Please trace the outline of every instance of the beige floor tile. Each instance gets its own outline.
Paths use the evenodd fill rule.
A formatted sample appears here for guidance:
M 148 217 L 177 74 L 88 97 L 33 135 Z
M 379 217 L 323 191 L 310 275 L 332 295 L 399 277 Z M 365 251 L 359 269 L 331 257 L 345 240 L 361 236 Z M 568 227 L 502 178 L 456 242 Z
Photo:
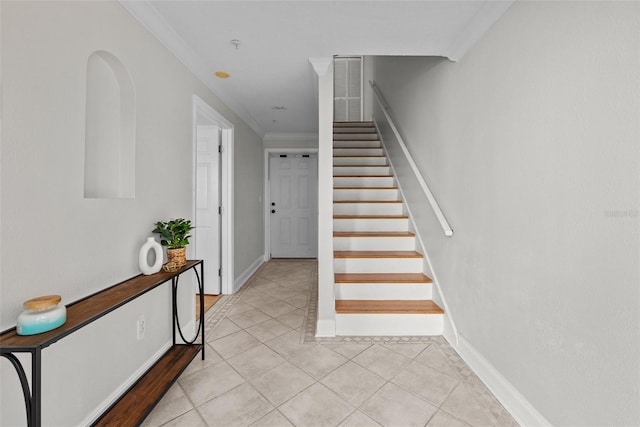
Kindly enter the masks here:
M 469 427 L 469 425 L 461 420 L 441 410 L 440 410 L 430 420 L 427 425 L 429 427 Z
M 438 349 L 436 345 L 429 345 L 423 352 L 416 356 L 414 360 L 439 371 L 447 375 L 458 378 L 458 374 L 452 367 L 444 353 Z
M 272 317 L 276 317 L 287 313 L 297 309 L 297 308 L 283 301 L 275 301 L 277 302 L 268 303 L 260 305 L 259 308 L 262 311 Z
M 314 379 L 290 363 L 285 362 L 266 372 L 256 377 L 249 380 L 254 387 L 276 406 L 280 405 L 314 383 Z
M 433 369 L 416 362 L 413 362 L 390 381 L 406 390 L 427 400 L 436 406 L 440 406 L 451 393 L 460 381 Z
M 261 295 L 254 294 L 256 295 L 242 296 L 242 302 L 251 306 L 256 307 L 263 306 L 261 305 L 272 303 L 279 301 L 278 299 L 265 294 Z
M 491 412 L 488 406 L 483 405 L 476 395 L 463 384 L 459 384 L 456 388 L 440 407 L 443 410 L 449 413 L 473 426 L 481 426 L 494 425 L 496 421 L 495 417 Z
M 380 424 L 376 422 L 366 415 L 359 411 L 356 411 L 343 422 L 338 427 L 380 427 Z
M 417 356 L 429 346 L 429 344 L 415 343 L 386 343 L 385 347 L 395 351 L 411 359 L 413 359 Z
M 226 392 L 236 387 L 246 381 L 227 363 L 223 361 L 215 365 L 194 373 L 179 380 L 180 385 L 193 403 L 197 406 Z
M 229 312 L 226 316 L 231 316 L 233 315 L 242 313 L 254 309 L 254 307 L 245 303 L 241 301 L 238 301 Z
M 193 373 L 218 363 L 224 359 L 207 344 L 205 350 L 205 358 L 204 362 L 201 358 L 200 353 L 193 359 L 189 366 L 185 369 L 181 375 L 181 377 L 185 377 Z
M 276 319 L 280 321 L 290 327 L 295 329 L 299 328 L 303 325 L 305 314 L 304 310 L 298 309 L 279 316 Z
M 305 294 L 301 294 L 296 292 L 295 294 L 288 298 L 284 299 L 284 301 L 298 308 L 301 308 L 306 307 L 309 297 Z
M 275 319 L 271 319 L 266 321 L 250 327 L 246 329 L 246 331 L 262 342 L 268 341 L 292 330 L 292 328 L 279 321 Z
M 207 425 L 202 418 L 198 412 L 194 409 L 178 417 L 163 425 L 163 427 L 207 427 Z
M 254 325 L 271 319 L 271 317 L 258 309 L 255 309 L 231 316 L 228 318 L 240 327 L 244 329 Z
M 221 356 L 226 359 L 234 356 L 248 350 L 261 344 L 260 341 L 245 331 L 240 331 L 225 337 L 221 338 L 210 343 L 211 347 Z
M 312 343 L 300 343 L 300 331 L 297 329 L 264 343 L 284 357 L 288 359 L 308 350 L 316 344 Z
M 293 427 L 293 425 L 276 409 L 263 417 L 259 420 L 252 424 L 251 423 L 251 427 Z
M 230 320 L 228 319 L 223 319 L 213 328 L 206 334 L 206 338 L 207 342 L 215 341 L 215 340 L 239 331 L 242 329 Z
M 249 384 L 245 383 L 202 405 L 198 409 L 209 426 L 247 426 L 254 422 L 273 410 L 273 406 Z
M 257 376 L 263 373 L 285 361 L 282 357 L 265 345 L 259 345 L 235 356 L 226 361 L 239 373 L 246 379 L 249 379 Z
M 194 409 L 193 405 L 179 384 L 174 384 L 156 406 L 152 412 L 144 421 L 141 425 L 143 427 L 151 427 L 160 426 L 173 419 Z
M 297 355 L 291 358 L 290 362 L 294 364 L 318 380 L 319 380 L 340 366 L 347 362 L 347 359 L 341 355 L 321 345 L 317 345 L 304 352 Z
M 282 413 L 297 426 L 313 427 L 314 426 L 336 426 L 350 415 L 354 408 L 331 391 L 319 383 L 317 383 L 284 404 L 279 409 Z
M 399 372 L 410 362 L 410 359 L 398 353 L 383 346 L 375 344 L 352 359 L 356 363 L 388 380 L 395 376 Z
M 424 426 L 427 422 L 436 412 L 437 408 L 409 393 L 405 391 L 393 384 L 387 383 L 359 408 L 360 410 L 370 417 L 384 426 Z
M 323 384 L 340 396 L 353 406 L 358 407 L 386 383 L 385 379 L 371 372 L 352 362 L 348 362 L 325 377 L 321 382 Z
M 370 347 L 371 347 L 371 344 L 325 344 L 325 347 L 329 348 L 338 353 L 341 354 L 349 359 L 351 359 Z

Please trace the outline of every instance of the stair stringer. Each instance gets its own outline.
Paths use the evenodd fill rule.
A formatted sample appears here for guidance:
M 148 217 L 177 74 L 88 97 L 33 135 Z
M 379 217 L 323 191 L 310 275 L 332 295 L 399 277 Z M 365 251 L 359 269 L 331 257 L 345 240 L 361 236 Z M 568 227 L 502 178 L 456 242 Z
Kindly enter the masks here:
M 409 222 L 409 230 L 415 234 L 416 240 L 416 250 L 424 255 L 424 264 L 423 273 L 431 278 L 433 282 L 433 294 L 432 299 L 440 306 L 444 308 L 443 329 L 443 336 L 454 346 L 458 346 L 458 332 L 452 314 L 451 310 L 447 303 L 438 278 L 423 241 L 422 236 L 416 225 L 408 202 L 398 175 L 393 164 L 392 158 L 389 153 L 382 133 L 374 116 L 372 120 L 378 133 L 378 137 L 381 144 L 389 166 L 394 177 L 398 192 L 403 203 L 403 207 L 406 211 Z

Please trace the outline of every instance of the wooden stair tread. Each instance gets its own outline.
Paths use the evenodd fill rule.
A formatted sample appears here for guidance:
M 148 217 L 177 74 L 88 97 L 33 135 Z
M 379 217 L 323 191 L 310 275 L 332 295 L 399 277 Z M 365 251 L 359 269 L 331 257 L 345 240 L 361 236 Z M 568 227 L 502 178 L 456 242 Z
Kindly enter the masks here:
M 96 426 L 114 426 L 139 425 L 149 414 L 161 398 L 177 379 L 201 349 L 201 344 L 194 345 L 174 345 L 161 357 L 147 373 L 143 376 L 110 408 L 92 425 Z
M 396 190 L 399 188 L 395 186 L 383 187 L 348 187 L 334 186 L 334 189 L 345 190 L 345 189 L 354 190 Z
M 334 258 L 423 258 L 423 255 L 415 251 L 334 251 Z
M 422 273 L 336 273 L 334 279 L 335 283 L 432 283 L 432 280 L 427 276 Z
M 402 203 L 402 201 L 400 200 L 334 200 L 333 204 L 338 203 Z
M 334 215 L 333 218 L 336 219 L 406 219 L 409 217 L 405 215 Z
M 386 156 L 384 155 L 335 155 L 332 157 L 337 158 L 386 158 Z M 375 166 L 373 165 L 356 165 L 359 166 Z M 385 165 L 383 166 L 387 166 L 389 165 Z
M 395 178 L 395 176 L 393 175 L 333 175 L 333 179 L 340 178 L 379 178 L 377 179 L 384 178 Z
M 415 237 L 414 233 L 403 231 L 367 231 L 365 232 L 334 232 L 333 235 L 335 237 Z
M 337 314 L 443 314 L 444 312 L 436 303 L 431 300 L 336 300 L 335 307 Z

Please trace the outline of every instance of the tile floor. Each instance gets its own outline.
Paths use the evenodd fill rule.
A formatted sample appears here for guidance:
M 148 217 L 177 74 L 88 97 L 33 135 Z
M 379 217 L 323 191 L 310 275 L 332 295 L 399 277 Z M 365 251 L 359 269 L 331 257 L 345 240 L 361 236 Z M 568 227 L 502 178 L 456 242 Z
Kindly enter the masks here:
M 446 342 L 442 337 L 344 337 L 316 339 L 314 335 L 316 288 L 316 260 L 273 260 L 261 267 L 237 294 L 223 297 L 206 315 L 206 360 L 195 359 L 144 422 L 144 427 L 159 426 L 399 426 L 518 426 L 513 419 Z

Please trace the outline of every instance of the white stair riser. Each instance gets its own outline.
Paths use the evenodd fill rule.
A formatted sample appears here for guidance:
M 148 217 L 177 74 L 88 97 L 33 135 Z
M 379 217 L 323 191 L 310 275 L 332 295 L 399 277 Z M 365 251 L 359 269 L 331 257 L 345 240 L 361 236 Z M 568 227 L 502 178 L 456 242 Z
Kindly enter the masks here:
M 334 186 L 337 187 L 394 187 L 394 177 L 334 177 Z
M 398 200 L 398 189 L 338 189 L 334 188 L 333 193 L 334 200 L 360 200 L 367 201 L 378 200 L 385 201 Z
M 381 144 L 380 141 L 372 138 L 373 139 L 361 140 L 348 140 L 344 139 L 340 140 L 334 140 L 333 148 L 350 147 L 360 147 L 377 148 L 381 148 Z
M 366 126 L 334 126 L 334 133 L 337 132 L 347 132 L 352 133 L 350 132 L 356 133 L 369 132 L 376 131 L 376 127 Z
M 333 156 L 378 156 L 383 155 L 383 148 L 333 148 Z
M 393 283 L 383 284 L 382 283 L 370 284 L 361 283 L 355 284 L 348 284 L 343 283 L 339 284 L 335 284 L 335 295 L 337 300 L 428 300 L 432 299 L 432 283 L 408 284 L 404 283 L 398 284 Z
M 364 336 L 368 335 L 389 336 L 426 336 L 441 335 L 444 327 L 444 315 L 440 314 L 336 314 L 336 335 L 343 335 Z
M 383 251 L 415 251 L 415 236 L 401 237 L 397 237 L 334 237 L 334 250 L 339 251 L 364 251 L 368 250 Z
M 423 273 L 423 258 L 334 258 L 334 273 Z
M 391 173 L 390 167 L 386 166 L 373 166 L 375 167 L 367 166 L 343 166 L 335 167 L 334 165 L 333 172 L 333 176 L 343 176 L 345 175 L 350 176 L 377 175 L 390 175 Z
M 334 215 L 403 215 L 403 204 L 399 202 L 397 203 L 334 203 L 333 210 Z
M 350 232 L 373 231 L 408 231 L 408 218 L 374 218 L 360 218 L 348 219 L 334 218 L 334 231 L 339 232 Z
M 348 157 L 334 157 L 333 162 L 334 165 L 364 165 L 362 166 L 371 165 L 387 165 L 387 161 L 386 157 Z

